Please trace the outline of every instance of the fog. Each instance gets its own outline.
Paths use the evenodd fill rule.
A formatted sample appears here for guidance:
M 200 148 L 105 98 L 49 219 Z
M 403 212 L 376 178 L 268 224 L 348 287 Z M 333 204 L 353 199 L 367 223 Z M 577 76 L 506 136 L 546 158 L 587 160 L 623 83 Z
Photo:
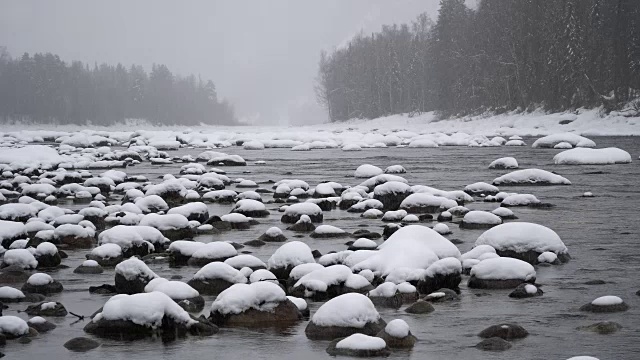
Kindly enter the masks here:
M 238 117 L 246 122 L 261 124 L 288 124 L 326 121 L 326 114 L 316 103 L 313 88 L 320 51 L 344 44 L 359 31 L 370 32 L 379 30 L 382 25 L 410 21 L 423 11 L 435 18 L 439 0 L 333 0 L 311 1 L 288 0 L 250 1 L 110 1 L 106 2 L 69 0 L 54 1 L 2 1 L 0 16 L 0 46 L 5 46 L 15 58 L 26 52 L 53 52 L 66 61 L 79 60 L 89 63 L 140 64 L 149 70 L 153 63 L 164 63 L 175 73 L 186 75 L 192 73 L 214 81 L 220 96 L 233 102 Z

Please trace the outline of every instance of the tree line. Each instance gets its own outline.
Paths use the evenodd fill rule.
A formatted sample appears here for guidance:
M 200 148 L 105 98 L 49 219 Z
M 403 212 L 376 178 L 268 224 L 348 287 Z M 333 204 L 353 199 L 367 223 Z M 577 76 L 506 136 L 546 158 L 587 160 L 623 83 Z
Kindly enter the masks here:
M 162 125 L 179 124 L 188 125 L 209 124 L 236 124 L 233 108 L 228 102 L 219 100 L 214 83 L 210 80 L 205 81 L 192 75 L 182 77 L 174 74 L 164 65 L 153 65 L 150 74 L 141 66 L 135 65 L 127 68 L 122 65 L 96 64 L 92 67 L 79 61 L 72 61 L 69 65 L 52 53 L 30 55 L 26 53 L 20 58 L 13 59 L 4 48 L 0 48 L 0 121 L 21 121 L 38 123 L 111 125 L 129 119 L 143 119 L 153 124 Z
M 441 0 L 439 14 L 435 23 L 424 13 L 410 24 L 384 26 L 381 31 L 370 35 L 358 34 L 346 45 L 330 53 L 322 52 L 320 59 L 316 91 L 319 101 L 327 108 L 331 121 L 338 121 L 353 118 L 373 118 L 392 114 L 436 111 L 445 116 L 461 115 L 492 111 L 496 113 L 513 110 L 526 111 L 541 107 L 548 110 L 564 110 L 585 107 L 603 106 L 607 110 L 619 109 L 640 96 L 640 0 L 481 0 L 475 9 L 468 8 L 463 0 Z

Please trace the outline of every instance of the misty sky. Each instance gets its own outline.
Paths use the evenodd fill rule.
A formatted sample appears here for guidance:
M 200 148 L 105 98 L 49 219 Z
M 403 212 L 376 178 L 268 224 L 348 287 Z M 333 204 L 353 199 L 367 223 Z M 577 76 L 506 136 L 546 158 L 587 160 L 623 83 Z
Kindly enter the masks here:
M 439 0 L 293 0 L 157 1 L 113 1 L 62 0 L 58 1 L 4 0 L 0 3 L 0 46 L 5 46 L 15 58 L 26 52 L 50 52 L 58 54 L 66 61 L 121 63 L 125 65 L 142 64 L 148 71 L 153 63 L 165 63 L 174 73 L 199 75 L 216 83 L 219 95 L 233 102 L 239 117 L 258 123 L 305 123 L 325 121 L 326 115 L 315 105 L 313 86 L 321 49 L 329 50 L 345 42 L 362 29 L 366 32 L 378 31 L 383 24 L 408 22 L 424 11 L 436 16 Z

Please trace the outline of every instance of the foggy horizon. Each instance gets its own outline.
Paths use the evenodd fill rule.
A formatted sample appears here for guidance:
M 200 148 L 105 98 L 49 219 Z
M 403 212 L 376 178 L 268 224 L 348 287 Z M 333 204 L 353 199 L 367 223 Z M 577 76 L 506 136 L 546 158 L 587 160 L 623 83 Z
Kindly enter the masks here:
M 383 25 L 409 22 L 425 11 L 435 19 L 440 0 L 404 0 L 400 6 L 398 2 L 357 0 L 346 2 L 332 0 L 319 3 L 279 0 L 267 2 L 230 2 L 220 1 L 180 4 L 144 1 L 132 3 L 120 1 L 106 3 L 74 1 L 57 2 L 17 1 L 5 2 L 0 17 L 0 46 L 5 46 L 13 58 L 19 57 L 25 52 L 31 54 L 48 52 L 59 55 L 67 64 L 76 59 L 91 65 L 95 63 L 142 65 L 148 72 L 154 63 L 167 65 L 176 75 L 196 74 L 215 83 L 219 97 L 230 101 L 240 121 L 258 124 L 283 124 L 317 123 L 328 121 L 327 112 L 316 103 L 314 88 L 320 52 L 344 45 L 356 34 L 379 31 Z

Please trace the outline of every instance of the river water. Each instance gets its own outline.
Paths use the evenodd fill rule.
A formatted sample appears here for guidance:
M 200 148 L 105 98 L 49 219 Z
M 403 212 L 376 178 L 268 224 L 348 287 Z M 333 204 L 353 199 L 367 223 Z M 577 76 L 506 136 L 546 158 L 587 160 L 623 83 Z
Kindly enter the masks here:
M 544 296 L 530 299 L 510 299 L 507 290 L 485 290 L 467 289 L 465 276 L 461 285 L 461 301 L 449 304 L 435 304 L 436 311 L 427 315 L 410 315 L 400 310 L 378 309 L 385 320 L 404 319 L 419 340 L 412 351 L 393 351 L 391 359 L 564 359 L 577 355 L 589 355 L 605 359 L 640 359 L 640 304 L 638 272 L 640 268 L 640 160 L 640 140 L 632 137 L 603 137 L 594 139 L 600 147 L 616 146 L 630 152 L 635 160 L 632 164 L 599 166 L 561 166 L 553 164 L 552 158 L 559 150 L 522 147 L 475 148 L 463 147 L 443 147 L 432 149 L 389 148 L 347 152 L 335 149 L 294 152 L 287 149 L 267 149 L 263 151 L 248 151 L 235 147 L 222 151 L 243 156 L 250 166 L 224 168 L 231 179 L 242 177 L 258 182 L 294 178 L 305 180 L 312 186 L 327 179 L 346 185 L 357 185 L 361 181 L 351 176 L 358 165 L 368 163 L 383 167 L 401 163 L 409 172 L 403 175 L 412 184 L 426 185 L 445 190 L 457 190 L 476 181 L 489 182 L 506 171 L 488 169 L 489 162 L 499 157 L 515 156 L 522 168 L 540 168 L 558 173 L 572 181 L 572 186 L 500 187 L 503 191 L 529 193 L 557 206 L 550 209 L 512 208 L 521 221 L 538 223 L 556 230 L 569 249 L 572 260 L 565 265 L 537 268 L 537 281 L 545 292 Z M 258 331 L 224 328 L 215 336 L 204 338 L 188 338 L 168 344 L 152 340 L 129 342 L 99 340 L 104 345 L 87 353 L 70 353 L 61 344 L 74 337 L 83 336 L 84 321 L 76 322 L 74 317 L 48 318 L 58 325 L 57 329 L 37 337 L 29 344 L 10 343 L 1 350 L 13 359 L 173 359 L 326 359 L 326 341 L 310 341 L 304 336 L 305 321 L 284 331 Z M 85 251 L 73 251 L 62 263 L 71 267 L 50 273 L 65 286 L 65 292 L 47 299 L 62 302 L 70 312 L 89 315 L 102 306 L 109 296 L 88 294 L 88 286 L 113 282 L 113 268 L 100 275 L 76 275 L 71 271 L 84 260 Z M 513 342 L 513 348 L 504 352 L 484 352 L 473 347 L 480 340 L 476 334 L 486 327 L 503 322 L 516 322 L 531 332 L 527 338 Z M 198 236 L 199 241 L 231 240 L 240 243 L 256 238 L 271 226 L 285 227 L 280 221 L 277 204 L 270 204 L 271 215 L 249 230 L 224 232 L 218 235 Z M 379 220 L 368 220 L 345 211 L 333 210 L 324 214 L 324 222 L 351 232 L 364 228 L 381 232 L 384 224 Z M 626 313 L 596 314 L 579 312 L 578 307 L 602 295 L 618 295 L 631 307 Z M 153 166 L 146 162 L 126 170 L 128 174 L 142 174 L 157 182 L 159 176 L 169 173 L 178 174 L 181 164 Z M 448 224 L 453 233 L 448 238 L 461 240 L 460 252 L 469 251 L 482 230 L 460 230 L 456 224 Z M 301 240 L 322 252 L 345 250 L 345 239 L 312 239 L 305 235 Z M 623 327 L 616 334 L 604 335 L 582 331 L 575 328 L 606 320 L 618 322 Z M 152 270 L 162 276 L 181 275 L 186 282 L 198 269 L 193 267 L 170 268 L 165 264 L 150 264 Z M 245 248 L 265 262 L 280 244 L 268 244 L 260 248 Z M 210 214 L 227 214 L 232 206 L 210 204 Z M 494 209 L 495 203 L 474 202 L 465 206 L 471 209 Z M 14 304 L 4 313 L 26 317 L 15 310 L 27 307 L 23 304 Z M 202 149 L 182 149 L 170 155 L 199 154 Z M 605 285 L 584 285 L 588 280 L 605 280 Z M 310 303 L 312 314 L 322 303 Z M 588 198 L 580 196 L 590 190 L 596 197 Z M 214 298 L 206 297 L 205 313 Z M 253 165 L 256 160 L 266 160 L 266 165 Z M 285 235 L 292 240 L 294 234 L 285 230 Z

